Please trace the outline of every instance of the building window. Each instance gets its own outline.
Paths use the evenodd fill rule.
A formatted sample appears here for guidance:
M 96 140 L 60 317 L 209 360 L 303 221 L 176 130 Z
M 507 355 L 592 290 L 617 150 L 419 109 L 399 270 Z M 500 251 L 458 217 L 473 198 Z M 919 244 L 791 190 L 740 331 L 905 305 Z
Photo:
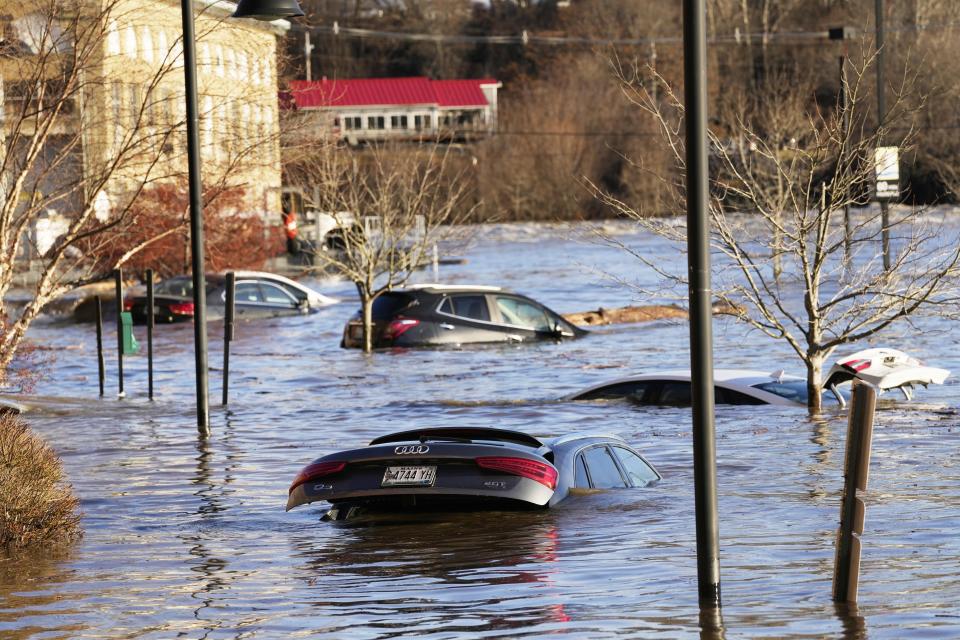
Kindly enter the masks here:
M 225 64 L 226 68 L 226 76 L 230 78 L 237 78 L 238 74 L 237 59 L 234 50 L 231 48 L 226 48 L 226 60 Z
M 137 40 L 135 31 L 133 26 L 127 26 L 125 32 L 125 53 L 129 58 L 137 58 Z
M 124 118 L 123 105 L 123 85 L 118 81 L 112 82 L 112 117 L 114 128 L 114 140 L 115 148 L 119 148 L 123 141 L 124 134 L 123 127 Z
M 209 44 L 205 43 L 200 43 L 199 52 L 199 66 L 203 72 L 207 72 L 211 71 L 211 53 Z
M 404 115 L 392 115 L 391 118 L 391 128 L 396 129 L 408 129 L 408 116 Z
M 167 36 L 165 30 L 160 30 L 158 33 L 157 43 L 159 62 L 170 63 L 170 49 L 169 49 Z
M 107 39 L 108 51 L 110 55 L 117 55 L 121 54 L 121 40 L 116 21 L 110 20 L 108 27 L 108 32 Z
M 414 115 L 414 126 L 415 130 L 420 131 L 430 128 L 430 115 Z
M 144 60 L 152 64 L 154 61 L 154 48 L 152 35 L 149 27 L 143 26 L 145 27 L 141 27 L 140 40 L 140 44 L 141 48 L 140 57 Z
M 360 116 L 346 116 L 343 118 L 344 128 L 349 130 L 362 129 L 362 120 Z
M 381 130 L 385 128 L 385 116 L 367 116 L 367 129 L 377 129 Z

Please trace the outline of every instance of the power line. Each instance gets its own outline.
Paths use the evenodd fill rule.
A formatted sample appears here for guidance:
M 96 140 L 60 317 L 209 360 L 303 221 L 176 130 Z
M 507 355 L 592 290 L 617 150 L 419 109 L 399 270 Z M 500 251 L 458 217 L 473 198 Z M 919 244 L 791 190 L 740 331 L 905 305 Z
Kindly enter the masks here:
M 590 47 L 601 46 L 641 46 L 682 44 L 682 36 L 668 36 L 641 38 L 606 38 L 538 35 L 525 30 L 516 35 L 489 35 L 479 36 L 389 31 L 341 26 L 335 20 L 331 26 L 316 26 L 306 28 L 312 33 L 323 33 L 350 38 L 382 39 L 443 44 L 537 45 L 560 46 L 574 45 Z M 743 34 L 738 31 L 731 34 L 709 37 L 708 42 L 714 44 L 732 44 L 737 45 L 750 43 L 807 44 L 829 39 L 829 30 L 821 30 L 766 33 L 755 32 Z M 905 26 L 897 28 L 888 28 L 887 32 L 912 32 L 955 29 L 960 27 L 960 22 L 947 22 Z

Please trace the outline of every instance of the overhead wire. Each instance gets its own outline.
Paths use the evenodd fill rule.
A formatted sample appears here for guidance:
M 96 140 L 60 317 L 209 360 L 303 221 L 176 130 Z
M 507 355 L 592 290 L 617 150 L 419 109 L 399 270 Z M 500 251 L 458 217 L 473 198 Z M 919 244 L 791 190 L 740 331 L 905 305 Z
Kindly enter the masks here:
M 559 46 L 571 45 L 588 46 L 640 46 L 682 44 L 682 36 L 663 36 L 636 38 L 609 38 L 539 35 L 524 29 L 520 34 L 502 35 L 476 35 L 389 31 L 383 30 L 341 26 L 335 20 L 331 26 L 321 25 L 304 28 L 312 33 L 324 33 L 342 37 L 400 40 L 411 42 L 428 42 L 440 44 L 542 45 Z M 830 35 L 828 28 L 821 30 L 795 31 L 769 33 L 755 32 L 708 36 L 707 41 L 712 44 L 783 43 L 808 44 L 812 41 L 828 40 Z M 888 33 L 959 29 L 960 22 L 944 22 L 886 28 Z

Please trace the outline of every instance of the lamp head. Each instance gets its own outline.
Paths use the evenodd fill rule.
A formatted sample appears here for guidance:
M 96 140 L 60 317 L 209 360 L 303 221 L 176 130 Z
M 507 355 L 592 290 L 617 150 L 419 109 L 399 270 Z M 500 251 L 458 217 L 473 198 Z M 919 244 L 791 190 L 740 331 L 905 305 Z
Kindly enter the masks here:
M 264 21 L 271 21 L 277 19 L 300 17 L 305 15 L 297 0 L 240 0 L 232 17 L 237 18 L 252 18 Z

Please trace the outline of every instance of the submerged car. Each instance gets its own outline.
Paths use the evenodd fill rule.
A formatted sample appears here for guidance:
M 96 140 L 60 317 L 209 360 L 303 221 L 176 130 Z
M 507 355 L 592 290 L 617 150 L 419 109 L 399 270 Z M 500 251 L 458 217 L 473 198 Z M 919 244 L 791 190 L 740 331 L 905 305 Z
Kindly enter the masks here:
M 391 291 L 378 296 L 372 306 L 373 332 L 372 343 L 374 348 L 458 345 L 475 343 L 519 342 L 576 338 L 588 333 L 545 306 L 527 297 L 498 287 L 486 286 L 459 286 L 424 284 Z M 348 348 L 362 347 L 363 339 L 362 317 L 359 311 L 345 326 L 341 346 Z
M 875 348 L 861 351 L 840 359 L 827 373 L 822 390 L 824 401 L 845 404 L 847 399 L 846 392 L 840 386 L 856 378 L 871 384 L 880 392 L 899 388 L 906 398 L 911 400 L 914 387 L 918 385 L 942 384 L 949 374 L 947 370 L 926 366 L 901 351 L 885 348 Z M 714 395 L 716 404 L 741 405 L 807 405 L 808 395 L 806 379 L 779 371 L 773 373 L 751 370 L 715 369 L 714 374 Z M 624 378 L 597 385 L 568 396 L 564 400 L 587 400 L 626 399 L 640 405 L 674 406 L 689 406 L 691 402 L 691 375 L 689 369 L 654 373 Z
M 305 313 L 315 308 L 339 302 L 288 278 L 275 274 L 252 271 L 235 271 L 235 312 L 238 318 L 249 317 L 264 317 Z M 194 317 L 193 285 L 191 276 L 184 275 L 170 278 L 158 283 L 154 290 L 154 304 L 153 313 L 155 321 L 168 323 L 190 320 Z M 226 274 L 206 274 L 206 296 L 209 317 L 222 317 L 226 302 Z M 124 301 L 124 309 L 131 312 L 134 323 L 141 324 L 146 323 L 148 315 L 146 294 L 127 297 Z
M 394 433 L 374 439 L 367 447 L 342 451 L 318 458 L 301 470 L 290 486 L 286 510 L 320 500 L 332 504 L 327 517 L 336 521 L 375 511 L 408 511 L 416 509 L 489 509 L 553 507 L 569 495 L 572 489 L 606 489 L 650 486 L 662 478 L 655 468 L 620 438 L 612 435 L 575 434 L 552 438 L 539 438 L 520 432 L 494 428 L 464 428 L 428 428 Z

